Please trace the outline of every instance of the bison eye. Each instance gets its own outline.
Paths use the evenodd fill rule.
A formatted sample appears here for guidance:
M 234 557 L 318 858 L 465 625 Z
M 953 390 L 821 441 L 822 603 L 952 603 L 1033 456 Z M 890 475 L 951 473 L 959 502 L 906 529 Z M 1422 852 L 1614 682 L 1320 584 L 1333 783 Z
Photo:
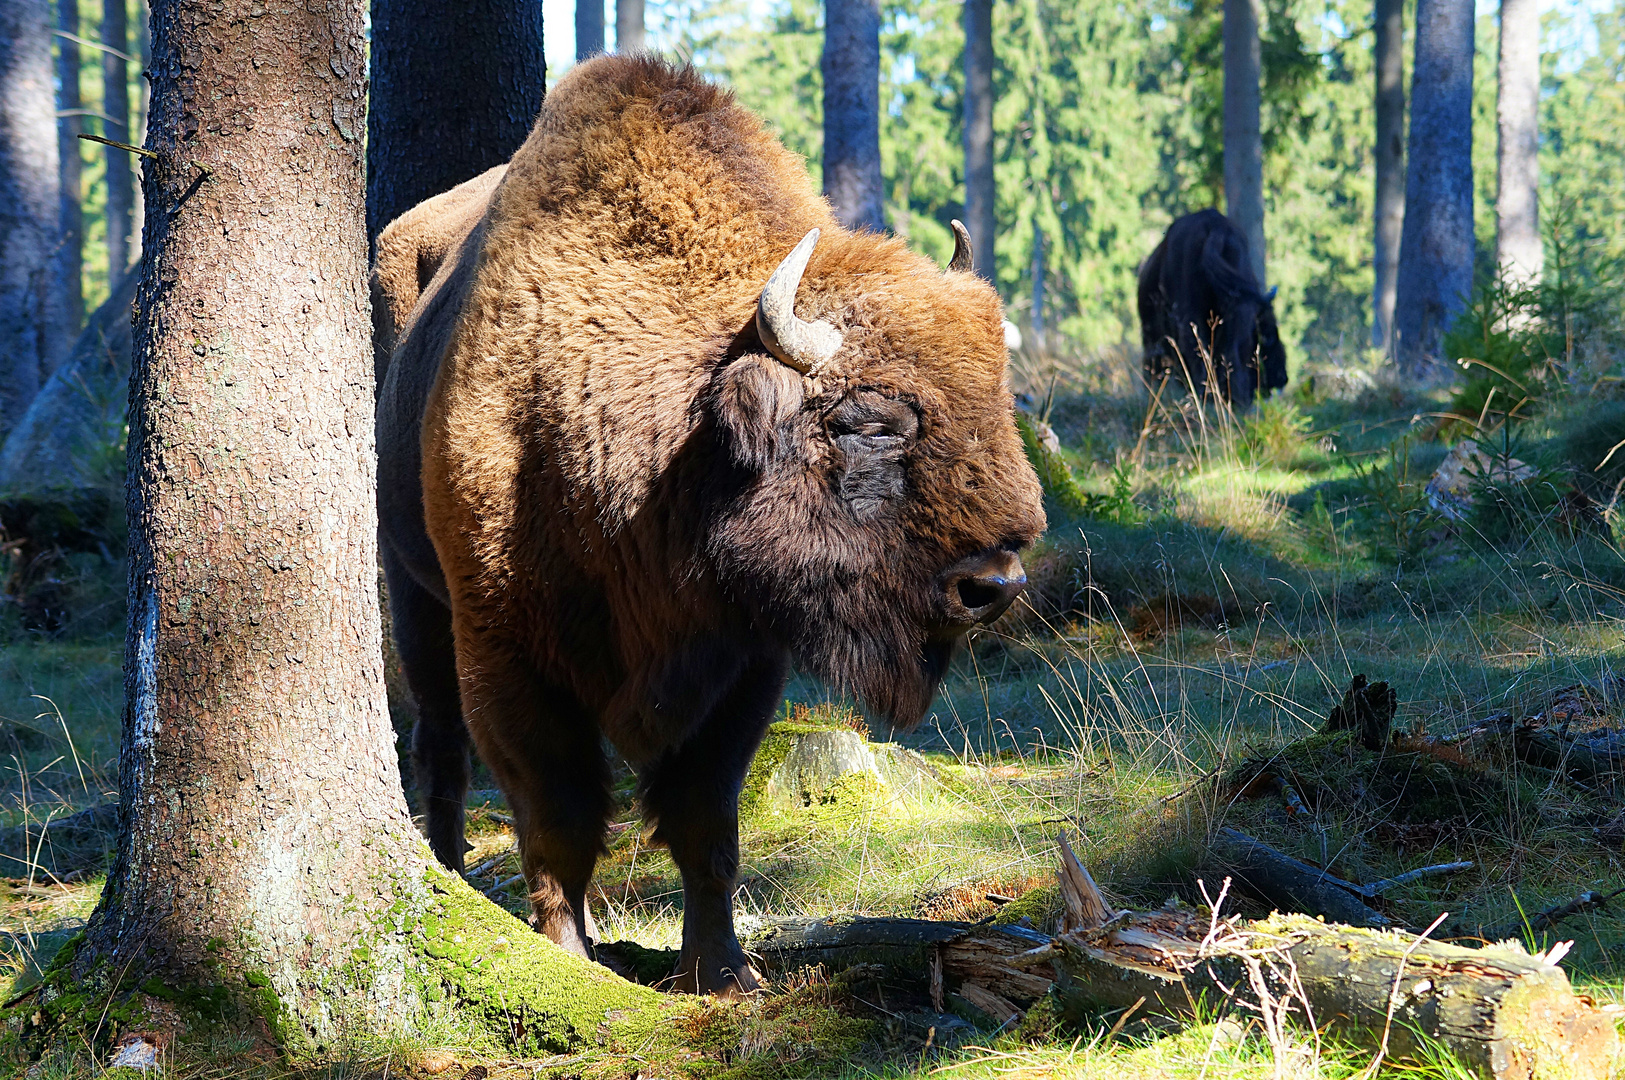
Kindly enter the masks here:
M 839 472 L 836 478 L 839 494 L 858 521 L 870 521 L 880 516 L 902 499 L 906 489 L 905 455 L 918 434 L 919 420 L 914 408 L 904 402 L 872 392 L 859 392 L 847 398 L 828 415 L 825 426 L 835 451 Z

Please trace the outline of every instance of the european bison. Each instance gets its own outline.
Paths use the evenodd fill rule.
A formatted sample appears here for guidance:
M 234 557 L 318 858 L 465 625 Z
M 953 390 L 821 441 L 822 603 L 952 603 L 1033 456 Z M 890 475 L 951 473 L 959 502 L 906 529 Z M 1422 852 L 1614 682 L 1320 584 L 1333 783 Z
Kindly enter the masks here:
M 899 725 L 922 717 L 963 633 L 1000 615 L 1026 583 L 1018 552 L 1044 529 L 1040 490 L 1014 427 L 998 296 L 975 275 L 912 255 L 900 240 L 842 229 L 795 158 L 725 92 L 651 57 L 602 57 L 578 66 L 550 94 L 528 140 L 507 167 L 420 206 L 385 230 L 374 272 L 382 344 L 397 340 L 379 396 L 380 530 L 396 637 L 420 713 L 413 750 L 433 851 L 448 867 L 461 867 L 468 735 L 510 799 L 537 926 L 564 947 L 587 955 L 592 934 L 584 897 L 612 808 L 605 738 L 639 771 L 641 808 L 683 875 L 684 925 L 678 987 L 734 994 L 757 986 L 732 927 L 739 788 L 794 663 L 854 693 Z
M 1212 208 L 1178 218 L 1140 269 L 1138 296 L 1145 376 L 1153 385 L 1170 377 L 1184 382 L 1197 397 L 1211 392 L 1240 407 L 1250 406 L 1256 393 L 1264 398 L 1287 384 L 1286 358 L 1273 310 L 1274 288 L 1266 295 L 1252 273 L 1246 237 L 1232 222 Z M 1210 375 L 1216 379 L 1216 387 L 1207 386 Z

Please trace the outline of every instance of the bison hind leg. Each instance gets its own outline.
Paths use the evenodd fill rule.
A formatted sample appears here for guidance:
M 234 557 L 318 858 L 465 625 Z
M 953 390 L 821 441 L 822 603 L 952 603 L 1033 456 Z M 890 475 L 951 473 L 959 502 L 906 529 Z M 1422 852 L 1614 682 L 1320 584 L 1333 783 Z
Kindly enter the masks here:
M 425 833 L 435 857 L 451 871 L 462 873 L 467 847 L 464 832 L 464 808 L 470 776 L 470 740 L 462 717 L 449 610 L 414 580 L 385 544 L 380 547 L 387 582 L 393 630 L 404 671 L 419 712 L 412 736 L 411 753 L 417 787 L 425 817 Z

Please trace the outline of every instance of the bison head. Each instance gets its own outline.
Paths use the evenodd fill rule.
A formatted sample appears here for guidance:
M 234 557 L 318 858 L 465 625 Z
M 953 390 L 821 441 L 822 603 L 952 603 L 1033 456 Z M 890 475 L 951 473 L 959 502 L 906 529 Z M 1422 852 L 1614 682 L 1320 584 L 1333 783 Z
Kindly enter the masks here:
M 1272 301 L 1276 291 L 1273 287 L 1265 297 L 1257 319 L 1258 387 L 1261 396 L 1267 397 L 1275 390 L 1284 388 L 1288 381 L 1286 352 L 1280 338 Z
M 815 228 L 785 258 L 760 292 L 755 320 L 741 333 L 705 398 L 726 454 L 738 476 L 706 542 L 719 576 L 764 631 L 781 639 L 802 666 L 857 695 L 897 724 L 914 724 L 925 714 L 957 643 L 970 628 L 997 619 L 1027 583 L 1018 553 L 1044 530 L 1040 489 L 1015 429 L 998 297 L 965 268 L 968 250 L 944 273 L 892 240 L 839 232 L 803 280 L 820 233 Z

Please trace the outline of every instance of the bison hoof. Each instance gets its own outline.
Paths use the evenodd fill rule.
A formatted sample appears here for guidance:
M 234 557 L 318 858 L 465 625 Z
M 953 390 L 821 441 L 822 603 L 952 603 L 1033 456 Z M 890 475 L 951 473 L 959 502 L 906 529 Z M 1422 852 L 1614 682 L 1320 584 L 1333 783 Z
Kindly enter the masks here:
M 670 985 L 673 990 L 680 993 L 709 994 L 724 1000 L 736 1000 L 757 992 L 761 989 L 759 975 L 742 955 L 732 962 L 717 962 L 705 960 L 703 953 L 697 963 L 684 955 Z

